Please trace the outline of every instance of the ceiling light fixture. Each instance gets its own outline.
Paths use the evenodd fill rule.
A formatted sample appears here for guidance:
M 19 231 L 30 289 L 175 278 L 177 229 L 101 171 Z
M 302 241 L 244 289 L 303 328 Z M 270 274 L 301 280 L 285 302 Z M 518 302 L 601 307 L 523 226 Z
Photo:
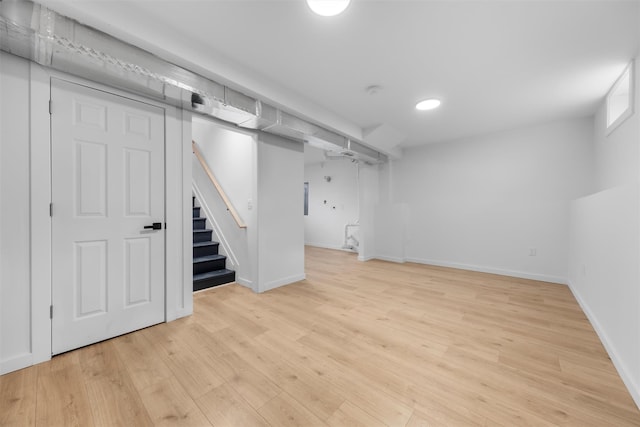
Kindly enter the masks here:
M 337 15 L 341 13 L 349 6 L 350 0 L 306 0 L 309 7 L 313 12 L 319 15 L 324 16 L 333 16 Z
M 437 108 L 441 105 L 441 101 L 437 99 L 426 99 L 428 100 L 424 100 L 417 103 L 415 108 L 418 110 L 422 111 L 431 110 Z

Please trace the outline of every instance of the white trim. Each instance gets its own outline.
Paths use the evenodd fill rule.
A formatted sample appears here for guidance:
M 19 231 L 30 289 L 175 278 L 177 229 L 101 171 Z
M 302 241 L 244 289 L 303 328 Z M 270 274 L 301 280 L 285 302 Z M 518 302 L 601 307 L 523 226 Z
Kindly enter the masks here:
M 237 277 L 236 278 L 235 282 L 238 284 L 248 288 L 254 291 L 254 285 L 253 281 L 245 278 Z
M 192 248 L 191 237 L 190 188 L 185 189 L 184 181 L 191 182 L 191 163 L 185 164 L 184 157 L 190 158 L 190 145 L 185 143 L 185 136 L 190 143 L 191 134 L 189 126 L 185 125 L 185 116 L 188 120 L 191 115 L 184 115 L 182 110 L 171 106 L 165 106 L 165 219 L 167 226 L 165 230 L 165 252 L 166 280 L 165 306 L 167 322 L 190 315 L 193 311 L 192 260 Z
M 575 287 L 569 282 L 568 286 L 573 295 L 590 322 L 607 352 L 617 371 L 639 409 L 640 409 L 640 385 L 634 379 L 626 365 L 618 354 L 613 343 L 610 339 L 592 311 L 584 300 L 577 291 Z
M 377 258 L 374 256 L 366 256 L 359 255 L 358 257 L 358 261 L 366 262 L 372 260 Z
M 288 285 L 300 281 L 307 279 L 305 274 L 300 274 L 302 275 L 297 275 L 291 276 L 273 281 L 268 282 L 264 284 L 261 288 L 260 293 L 265 292 L 277 288 L 281 286 Z
M 403 258 L 393 257 L 391 256 L 379 255 L 374 257 L 376 259 L 377 259 L 390 262 L 399 263 L 403 263 L 407 262 L 407 260 Z
M 357 254 L 358 252 L 353 250 L 342 247 L 343 246 L 330 245 L 319 243 L 309 242 L 305 242 L 304 246 L 308 246 L 327 249 L 345 251 L 343 252 L 355 253 Z
M 9 359 L 3 360 L 0 363 L 0 375 L 2 375 L 25 368 L 50 359 L 51 355 L 49 354 L 48 358 L 41 360 L 36 360 L 34 352 L 30 353 L 27 353 L 15 356 Z M 49 351 L 50 354 L 50 348 Z
M 128 92 L 46 68 L 34 63 L 30 63 L 30 166 L 31 192 L 30 196 L 31 226 L 31 313 L 32 322 L 31 327 L 32 353 L 2 362 L 1 372 L 5 373 L 51 359 L 51 320 L 48 315 L 51 302 L 51 220 L 48 211 L 51 200 L 50 117 L 48 110 L 48 102 L 50 98 L 50 81 L 52 77 L 104 91 L 165 109 L 167 130 L 166 141 L 174 141 L 184 139 L 191 140 L 190 126 L 183 126 L 181 121 L 190 119 L 190 115 L 182 116 L 178 108 Z M 167 291 L 165 314 L 168 321 L 191 314 L 193 310 L 191 263 L 186 258 L 191 258 L 191 223 L 178 227 L 179 219 L 175 219 L 175 227 L 168 226 L 167 237 L 174 235 L 176 242 L 182 241 L 185 258 L 177 268 L 175 280 L 165 283 Z M 182 160 L 182 165 L 176 163 L 171 174 L 166 173 L 166 180 L 175 182 L 186 177 L 186 183 L 182 190 L 182 197 L 177 196 L 165 199 L 166 206 L 179 202 L 184 208 L 182 215 L 192 216 L 188 212 L 190 205 L 191 158 L 183 153 L 190 153 L 190 144 L 182 144 L 173 148 L 182 148 L 181 154 L 176 150 L 172 151 L 172 156 Z M 182 292 L 181 299 L 174 298 Z M 184 233 L 188 227 L 190 233 Z M 175 297 L 167 297 L 171 293 Z M 182 233 L 182 240 L 178 237 Z
M 164 196 L 165 246 L 164 250 L 165 256 L 165 321 L 170 321 L 176 319 L 178 310 L 182 309 L 184 303 L 178 290 L 171 292 L 168 283 L 174 283 L 179 279 L 183 264 L 183 260 L 179 255 L 180 251 L 179 228 L 171 226 L 182 221 L 182 213 L 174 209 L 168 209 L 175 203 L 180 203 L 181 195 L 181 188 L 176 181 L 181 164 L 181 153 L 168 143 L 172 140 L 175 140 L 177 135 L 181 135 L 181 129 L 175 129 L 180 126 L 176 121 L 177 112 L 173 109 L 166 108 L 164 112 L 164 177 Z M 166 262 L 170 259 L 175 259 L 172 263 Z
M 184 286 L 182 291 L 183 311 L 178 317 L 182 317 L 193 313 L 193 257 L 192 208 L 191 196 L 192 178 L 192 153 L 191 149 L 192 133 L 192 115 L 190 111 L 186 110 L 182 110 L 182 175 L 182 213 L 183 217 L 182 226 L 182 243 L 184 250 L 184 263 L 182 277 Z
M 50 91 L 50 73 L 43 66 L 30 62 L 30 182 L 31 186 L 30 203 L 30 220 L 31 246 L 30 250 L 31 274 L 31 322 L 32 357 L 29 364 L 31 365 L 50 360 L 52 351 L 51 324 L 49 309 L 52 299 L 51 293 L 52 285 L 51 218 L 49 214 L 49 205 L 51 201 L 51 159 L 50 154 L 51 140 L 49 107 Z
M 406 258 L 406 262 L 412 262 L 421 264 L 445 267 L 493 274 L 511 277 L 554 283 L 563 285 L 567 285 L 567 278 L 564 277 L 533 273 L 489 267 L 435 260 L 412 258 Z
M 618 78 L 607 94 L 605 100 L 605 110 L 606 130 L 605 134 L 608 136 L 610 134 L 616 129 L 634 113 L 635 99 L 635 72 L 634 61 L 631 61 Z M 610 99 L 614 92 L 619 86 L 623 78 L 628 72 L 629 79 L 629 94 L 628 105 L 624 112 L 619 116 L 609 125 L 610 107 L 609 109 Z
M 252 269 L 251 274 L 254 280 L 246 282 L 251 284 L 251 288 L 254 293 L 260 293 L 260 265 L 261 261 L 259 251 L 261 214 L 259 216 L 260 208 L 259 177 L 260 167 L 259 157 L 260 143 L 257 132 L 253 137 L 252 149 L 251 168 L 254 172 L 251 184 L 251 193 L 254 199 L 254 204 L 250 220 L 253 227 L 247 228 L 248 260 L 251 264 Z
M 190 126 L 184 126 L 183 120 L 190 119 L 190 115 L 183 116 L 178 108 L 144 96 L 67 74 L 54 70 L 42 68 L 50 78 L 55 78 L 106 92 L 129 99 L 158 107 L 164 109 L 165 114 L 165 221 L 168 225 L 165 236 L 165 268 L 171 263 L 177 263 L 168 268 L 171 278 L 165 274 L 165 321 L 170 321 L 191 314 L 193 310 L 192 279 L 188 281 L 192 267 L 192 263 L 187 261 L 192 255 L 191 243 L 187 247 L 185 243 L 192 235 L 179 237 L 184 227 L 177 226 L 183 218 L 174 212 L 168 216 L 167 207 L 180 206 L 186 211 L 190 208 L 190 190 L 182 194 L 179 188 L 169 188 L 168 183 L 174 184 L 186 179 L 189 186 L 191 179 L 191 167 L 181 168 L 182 164 L 177 161 L 187 153 L 191 153 L 190 144 L 185 145 L 183 140 L 187 134 L 190 142 L 191 137 Z M 180 257 L 178 252 L 170 257 L 171 249 L 179 249 L 181 240 L 183 245 L 184 257 Z M 175 150 L 169 151 L 170 146 Z M 192 218 L 189 214 L 187 219 Z M 190 163 L 191 158 L 187 156 Z

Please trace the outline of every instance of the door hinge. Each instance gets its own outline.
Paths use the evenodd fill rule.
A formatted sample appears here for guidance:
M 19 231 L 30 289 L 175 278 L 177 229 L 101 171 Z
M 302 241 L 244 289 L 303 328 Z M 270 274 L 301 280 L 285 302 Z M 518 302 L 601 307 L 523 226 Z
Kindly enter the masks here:
M 53 209 L 52 207 L 52 203 L 50 203 L 49 208 L 49 212 L 51 218 L 52 216 Z
M 50 319 L 54 318 L 53 317 L 53 307 L 54 306 L 50 305 Z
M 50 100 L 49 99 L 48 104 L 49 113 L 51 116 L 52 112 L 52 101 Z
M 167 223 L 165 221 L 164 225 L 165 231 L 167 227 Z

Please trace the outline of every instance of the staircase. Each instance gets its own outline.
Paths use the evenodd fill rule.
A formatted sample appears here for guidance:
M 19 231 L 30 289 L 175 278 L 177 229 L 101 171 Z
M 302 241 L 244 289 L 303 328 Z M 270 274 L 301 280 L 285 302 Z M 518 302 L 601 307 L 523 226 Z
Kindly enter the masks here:
M 212 230 L 206 229 L 206 218 L 201 216 L 201 208 L 195 205 L 195 197 L 192 198 L 193 218 L 193 291 L 196 291 L 235 281 L 235 271 L 226 269 L 226 256 L 218 254 L 219 243 L 212 240 Z

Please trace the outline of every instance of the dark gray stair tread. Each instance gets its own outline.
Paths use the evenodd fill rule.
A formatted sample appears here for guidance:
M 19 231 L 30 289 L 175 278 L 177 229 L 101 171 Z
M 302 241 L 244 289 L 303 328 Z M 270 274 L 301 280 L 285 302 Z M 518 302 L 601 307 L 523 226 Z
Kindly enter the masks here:
M 203 273 L 193 275 L 193 278 L 194 282 L 199 280 L 203 280 L 228 274 L 234 274 L 235 272 L 231 270 L 226 269 L 222 269 L 220 270 L 219 270 Z
M 210 242 L 211 240 L 212 234 L 212 230 L 208 229 L 194 229 L 196 230 L 191 230 L 193 231 L 192 242 Z
M 192 229 L 195 230 L 206 230 L 206 218 L 193 218 Z
M 194 280 L 207 278 L 219 276 L 225 274 L 234 273 L 234 271 L 227 269 L 223 269 L 219 270 L 192 275 Z
M 193 259 L 193 263 L 205 262 L 209 261 L 213 261 L 222 259 L 226 259 L 226 256 L 218 254 L 214 255 L 209 255 L 196 258 Z
M 193 291 L 197 291 L 205 289 L 211 288 L 225 284 L 235 282 L 235 272 L 230 270 L 217 270 L 219 271 L 205 273 L 194 275 L 193 286 Z
M 207 241 L 205 242 L 195 242 L 193 243 L 193 247 L 201 247 L 208 246 L 219 245 L 219 242 L 211 241 Z M 198 230 L 193 230 L 196 231 Z

